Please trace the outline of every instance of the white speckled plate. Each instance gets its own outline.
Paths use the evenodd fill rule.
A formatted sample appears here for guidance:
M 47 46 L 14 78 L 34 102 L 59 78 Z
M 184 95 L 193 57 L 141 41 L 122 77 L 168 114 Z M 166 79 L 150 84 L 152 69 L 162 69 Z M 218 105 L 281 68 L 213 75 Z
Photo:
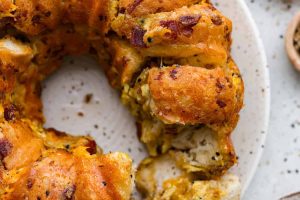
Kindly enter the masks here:
M 129 153 L 133 157 L 136 164 L 146 155 L 143 147 L 138 141 L 136 134 L 136 129 L 134 120 L 126 109 L 120 103 L 117 92 L 110 88 L 104 75 L 95 61 L 87 57 L 68 58 L 62 68 L 45 82 L 43 92 L 44 112 L 47 120 L 46 127 L 55 127 L 56 129 L 76 134 L 89 134 L 93 136 L 97 142 L 106 152 L 111 151 L 124 151 Z M 236 130 L 233 134 L 233 139 L 239 158 L 239 163 L 232 171 L 239 175 L 242 183 L 243 193 L 247 187 L 254 173 L 262 152 L 268 125 L 270 92 L 269 85 L 269 79 L 264 50 L 256 28 L 247 8 L 243 0 L 213 1 L 225 15 L 232 19 L 234 27 L 233 36 L 234 40 L 232 49 L 234 58 L 241 70 L 245 83 L 246 90 L 245 97 L 245 106 L 241 113 L 241 118 L 238 126 Z M 87 96 L 92 97 L 89 103 L 84 100 Z

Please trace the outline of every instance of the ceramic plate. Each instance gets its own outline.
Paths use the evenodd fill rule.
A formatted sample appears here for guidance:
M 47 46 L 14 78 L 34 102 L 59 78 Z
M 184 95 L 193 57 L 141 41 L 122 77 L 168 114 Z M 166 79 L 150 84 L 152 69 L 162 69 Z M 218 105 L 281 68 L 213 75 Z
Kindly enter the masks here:
M 235 60 L 241 71 L 245 85 L 245 105 L 241 113 L 240 120 L 238 125 L 232 136 L 233 142 L 237 152 L 239 159 L 238 165 L 233 170 L 233 172 L 239 175 L 242 183 L 242 194 L 244 193 L 250 182 L 254 174 L 262 153 L 268 127 L 270 104 L 270 97 L 269 72 L 267 66 L 266 57 L 262 43 L 256 26 L 248 8 L 244 0 L 228 0 L 224 1 L 216 0 L 214 2 L 221 11 L 233 21 L 233 40 L 232 53 Z
M 63 67 L 45 81 L 43 93 L 44 111 L 46 118 L 46 127 L 55 127 L 56 129 L 76 134 L 88 134 L 93 136 L 97 142 L 106 152 L 113 151 L 121 151 L 128 152 L 133 158 L 135 164 L 138 164 L 146 155 L 143 145 L 139 143 L 136 134 L 135 122 L 127 110 L 120 102 L 117 92 L 110 88 L 104 75 L 100 69 L 96 61 L 88 57 L 78 57 L 74 58 L 67 58 Z M 261 155 L 266 134 L 269 114 L 269 81 L 264 50 L 257 31 L 248 9 L 242 0 L 227 0 L 225 1 L 214 1 L 218 8 L 233 21 L 234 28 L 233 35 L 234 40 L 232 48 L 233 56 L 241 70 L 245 84 L 245 105 L 241 113 L 239 124 L 232 137 L 239 159 L 239 163 L 232 171 L 240 177 L 244 193 L 254 173 Z

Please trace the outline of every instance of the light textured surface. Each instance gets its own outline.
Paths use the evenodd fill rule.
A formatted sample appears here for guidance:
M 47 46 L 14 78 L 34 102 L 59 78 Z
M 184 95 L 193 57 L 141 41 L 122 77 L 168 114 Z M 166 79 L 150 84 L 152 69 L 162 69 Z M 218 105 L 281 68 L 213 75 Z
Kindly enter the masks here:
M 300 1 L 294 0 L 245 0 L 248 5 L 257 24 L 266 49 L 268 60 L 268 65 L 270 70 L 271 86 L 271 114 L 269 131 L 264 149 L 265 150 L 255 176 L 245 195 L 245 200 L 256 200 L 277 199 L 282 196 L 290 193 L 300 191 L 300 73 L 293 69 L 286 55 L 284 47 L 284 41 L 283 37 L 288 23 L 296 12 L 300 10 Z
M 44 110 L 47 120 L 46 126 L 54 127 L 72 133 L 90 134 L 95 137 L 97 142 L 106 151 L 114 151 L 118 150 L 127 152 L 132 155 L 136 164 L 142 159 L 145 154 L 141 144 L 137 141 L 136 132 L 134 121 L 127 111 L 119 102 L 116 92 L 109 87 L 103 74 L 97 68 L 96 63 L 89 59 L 85 58 L 79 58 L 75 59 L 67 59 L 64 67 L 46 81 L 43 93 L 43 101 L 46 106 Z M 218 7 L 229 17 L 233 20 L 234 25 L 233 38 L 234 36 L 233 51 L 233 55 L 243 75 L 246 87 L 245 106 L 241 113 L 241 119 L 237 128 L 233 135 L 233 139 L 239 158 L 239 163 L 234 172 L 240 176 L 244 189 L 246 188 L 255 170 L 258 159 L 263 148 L 262 147 L 266 131 L 266 125 L 268 113 L 268 96 L 269 88 L 267 84 L 267 79 L 263 51 L 257 39 L 256 32 L 243 4 L 238 0 L 219 1 Z M 85 102 L 85 95 L 91 97 L 91 101 Z M 93 94 L 92 98 L 89 94 Z

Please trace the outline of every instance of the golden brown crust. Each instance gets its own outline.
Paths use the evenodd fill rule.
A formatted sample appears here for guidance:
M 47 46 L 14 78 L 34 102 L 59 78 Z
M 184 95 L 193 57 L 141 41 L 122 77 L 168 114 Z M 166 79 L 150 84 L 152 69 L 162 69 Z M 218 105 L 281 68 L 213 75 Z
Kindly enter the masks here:
M 112 86 L 118 88 L 125 85 L 126 84 L 130 84 L 136 73 L 140 72 L 141 70 L 143 62 L 144 64 L 144 59 L 136 49 L 131 46 L 130 45 L 127 41 L 125 41 L 115 38 L 114 38 L 109 41 L 108 46 L 109 51 L 112 56 L 112 60 L 108 70 L 107 73 L 108 78 Z
M 2 122 L 0 125 L 1 129 L 2 153 L 2 162 L 6 169 L 11 170 L 14 168 L 20 168 L 29 165 L 40 157 L 44 148 L 43 142 L 40 138 L 36 138 L 33 134 L 32 130 L 27 123 L 14 123 L 10 124 L 6 122 Z M 5 147 L 3 151 L 3 146 Z
M 235 112 L 235 106 L 237 102 L 235 102 L 235 91 L 232 85 L 231 77 L 227 77 L 221 68 L 209 69 L 205 69 L 197 67 L 185 66 L 175 67 L 165 67 L 161 69 L 157 68 L 153 68 L 149 70 L 148 83 L 152 102 L 151 106 L 154 113 L 159 119 L 166 123 L 195 124 L 204 124 L 224 122 L 230 118 Z
M 71 0 L 62 1 L 36 0 L 32 1 L 20 0 L 11 1 L 5 0 L 0 2 L 0 35 L 13 35 L 0 40 L 0 104 L 0 156 L 1 160 L 0 171 L 0 195 L 1 199 L 114 199 L 129 199 L 131 190 L 131 161 L 125 154 L 119 153 L 102 155 L 101 151 L 90 137 L 75 137 L 53 130 L 46 130 L 42 128 L 43 121 L 42 108 L 40 97 L 40 81 L 60 66 L 64 55 L 76 55 L 89 52 L 99 57 L 111 84 L 122 91 L 122 99 L 130 108 L 140 125 L 141 141 L 145 143 L 151 156 L 169 154 L 183 172 L 194 178 L 207 179 L 218 177 L 226 172 L 236 161 L 234 150 L 230 139 L 230 135 L 239 118 L 238 114 L 243 104 L 243 83 L 238 69 L 230 56 L 231 35 L 232 25 L 230 20 L 225 17 L 206 0 L 153 1 L 147 0 Z M 16 40 L 12 36 L 23 38 L 23 42 Z
M 161 12 L 165 12 L 172 11 L 172 10 L 200 2 L 202 1 L 200 0 L 179 0 L 175 1 L 171 0 L 158 1 L 146 0 L 119 0 L 119 12 L 128 14 L 135 17 L 138 17 L 150 14 Z
M 0 20 L 5 17 L 10 17 L 12 16 L 12 12 L 16 9 L 16 7 L 11 0 L 2 0 L 0 4 Z
M 13 191 L 8 199 L 20 199 L 24 198 L 33 199 L 72 199 L 75 191 L 76 191 L 75 180 L 76 176 L 75 163 L 73 158 L 67 153 L 63 151 L 59 151 L 55 152 L 49 152 L 47 156 L 42 158 L 38 161 L 31 164 L 27 166 L 26 171 L 22 175 L 18 181 L 14 183 L 12 187 Z
M 44 141 L 44 145 L 48 148 L 52 148 L 63 149 L 68 151 L 72 151 L 78 147 L 86 147 L 86 151 L 90 153 L 91 154 L 98 154 L 102 153 L 102 151 L 97 145 L 91 136 L 71 136 L 64 132 L 58 131 L 52 128 L 46 130 L 46 134 L 42 133 L 38 134 L 43 140 Z
M 35 199 L 39 197 L 39 199 L 91 199 L 116 200 L 129 199 L 131 182 L 130 177 L 130 165 L 126 157 L 122 157 L 123 155 L 114 154 L 101 156 L 102 157 L 88 158 L 73 156 L 64 151 L 60 150 L 61 151 L 46 152 L 47 155 L 31 165 L 18 181 L 13 184 L 13 191 L 7 199 L 17 199 L 24 198 Z M 123 159 L 123 162 L 116 159 Z M 121 171 L 122 167 L 125 171 Z
M 165 12 L 148 15 L 146 15 L 141 18 L 134 18 L 121 15 L 113 22 L 112 27 L 119 35 L 124 36 L 131 40 L 142 39 L 145 44 L 145 46 L 150 47 L 157 45 L 168 44 L 197 44 L 202 43 L 207 45 L 216 43 L 228 48 L 230 44 L 230 35 L 232 27 L 231 21 L 225 17 L 218 11 L 213 8 L 210 4 L 203 3 L 177 9 L 171 12 Z M 142 38 L 133 38 L 137 29 L 141 29 L 143 32 Z
M 132 45 L 137 47 L 142 54 L 146 56 L 157 57 L 174 57 L 178 58 L 194 56 L 199 56 L 199 59 L 203 59 L 205 64 L 220 64 L 222 65 L 226 63 L 231 43 L 231 34 L 232 26 L 231 21 L 226 18 L 222 14 L 209 4 L 201 3 L 202 4 L 193 5 L 189 7 L 183 7 L 170 12 L 165 12 L 153 14 L 135 18 L 125 15 L 119 15 L 112 23 L 113 30 L 120 36 L 126 37 L 130 41 Z
M 63 19 L 65 23 L 72 23 L 77 25 L 81 31 L 87 32 L 88 30 L 87 34 L 92 40 L 97 39 L 101 39 L 108 32 L 110 28 L 110 24 L 117 14 L 117 0 L 88 0 L 82 1 L 77 0 L 73 1 L 66 1 L 63 7 L 64 15 L 64 19 Z M 84 29 L 81 29 L 80 26 L 88 27 Z
M 243 91 L 244 93 L 243 83 L 238 70 L 233 61 L 229 59 L 229 63 L 224 67 L 215 67 L 208 69 L 200 67 L 175 65 L 171 67 L 162 67 L 160 68 L 154 67 L 145 70 L 137 79 L 135 85 L 131 88 L 124 87 L 122 98 L 125 104 L 129 105 L 135 115 L 149 118 L 149 113 L 155 118 L 167 124 L 178 124 L 187 125 L 204 124 L 208 125 L 213 124 L 222 124 L 231 121 L 237 122 L 231 119 L 238 119 L 238 114 L 243 104 Z M 236 123 L 229 123 L 232 128 L 227 133 L 232 131 Z
M 11 2 L 7 1 L 0 2 L 0 9 L 3 10 L 3 16 L 0 14 L 0 18 L 8 17 L 12 19 L 14 27 L 30 36 L 34 36 L 46 31 L 54 30 L 61 24 L 75 24 L 79 30 L 91 39 L 98 39 L 108 32 L 110 27 L 110 22 L 113 20 L 117 13 L 117 0 L 87 0 L 83 1 L 71 0 L 63 2 L 59 0 L 50 1 L 48 0 L 31 1 L 21 0 L 16 0 L 13 5 Z M 82 28 L 87 27 L 88 29 Z
M 0 182 L 0 194 L 3 199 L 21 199 L 25 198 L 34 199 L 38 198 L 43 199 L 111 199 L 121 200 L 129 199 L 131 191 L 131 161 L 126 154 L 120 153 L 115 153 L 103 155 L 98 151 L 95 143 L 88 138 L 78 137 L 72 137 L 65 134 L 52 130 L 46 134 L 42 128 L 29 121 L 22 121 L 16 120 L 12 122 L 2 122 L 0 125 L 1 130 L 0 149 L 1 160 L 5 168 L 1 170 L 2 179 Z
M 111 155 L 106 155 L 96 158 L 85 159 L 80 158 L 77 160 L 77 166 L 78 174 L 82 174 L 76 181 L 76 185 L 78 185 L 78 193 L 75 194 L 76 199 L 94 199 L 95 196 L 97 199 L 110 200 L 114 200 L 129 199 L 130 197 L 132 177 L 131 172 L 131 166 L 125 154 L 109 154 Z
M 62 62 L 63 57 L 66 55 L 79 55 L 88 52 L 90 46 L 86 38 L 82 35 L 76 32 L 74 26 L 71 25 L 59 26 L 56 30 L 55 30 L 50 33 L 45 33 L 35 37 L 31 38 L 33 48 L 35 49 L 35 58 L 34 56 L 35 61 L 38 66 L 39 74 L 44 76 L 41 78 L 43 78 L 47 75 L 51 74 L 54 70 L 58 68 Z
M 59 0 L 50 1 L 46 0 L 33 1 L 21 0 L 16 0 L 15 3 L 16 8 L 16 12 L 14 13 L 15 27 L 25 33 L 29 35 L 36 35 L 48 29 L 53 30 L 57 26 L 60 21 L 61 17 L 61 1 Z

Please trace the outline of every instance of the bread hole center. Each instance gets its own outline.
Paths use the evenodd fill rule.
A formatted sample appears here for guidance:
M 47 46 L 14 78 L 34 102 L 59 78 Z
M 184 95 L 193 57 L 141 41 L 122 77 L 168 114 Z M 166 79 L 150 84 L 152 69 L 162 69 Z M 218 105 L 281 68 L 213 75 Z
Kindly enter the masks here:
M 146 155 L 143 145 L 139 141 L 137 137 L 136 130 L 135 121 L 127 109 L 122 104 L 119 98 L 119 93 L 110 86 L 101 68 L 95 60 L 86 56 L 75 57 L 67 57 L 61 67 L 52 75 L 47 78 L 43 83 L 42 101 L 44 106 L 43 111 L 46 119 L 45 128 L 52 128 L 75 135 L 91 135 L 96 141 L 99 146 L 106 152 L 120 151 L 129 153 L 134 160 L 135 163 L 139 163 Z

